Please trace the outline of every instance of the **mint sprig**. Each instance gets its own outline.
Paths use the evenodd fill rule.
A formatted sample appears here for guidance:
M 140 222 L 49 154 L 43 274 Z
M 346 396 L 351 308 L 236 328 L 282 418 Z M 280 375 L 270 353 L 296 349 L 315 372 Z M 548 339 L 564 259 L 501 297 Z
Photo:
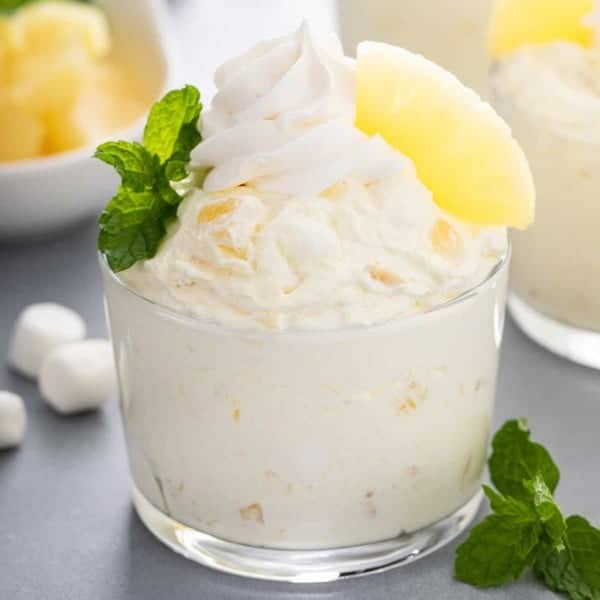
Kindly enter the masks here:
M 106 257 L 110 268 L 116 272 L 127 269 L 137 262 L 154 256 L 166 234 L 168 225 L 175 218 L 177 208 L 183 198 L 171 187 L 171 182 L 182 181 L 188 174 L 187 167 L 191 152 L 202 139 L 196 126 L 202 107 L 198 90 L 192 86 L 188 85 L 181 89 L 171 91 L 152 107 L 144 130 L 143 143 L 122 141 L 106 142 L 98 147 L 94 156 L 113 167 L 122 179 L 116 195 L 110 201 L 99 218 L 98 248 Z
M 564 594 L 574 600 L 600 600 L 600 531 L 582 517 L 574 516 L 565 519 L 553 496 L 560 477 L 559 471 L 550 454 L 544 447 L 530 440 L 530 432 L 524 420 L 506 422 L 493 439 L 493 452 L 489 462 L 491 479 L 497 490 L 484 486 L 493 513 L 473 528 L 467 540 L 456 549 L 455 576 L 462 581 L 478 587 L 497 586 L 518 578 L 532 566 L 536 575 L 553 591 Z

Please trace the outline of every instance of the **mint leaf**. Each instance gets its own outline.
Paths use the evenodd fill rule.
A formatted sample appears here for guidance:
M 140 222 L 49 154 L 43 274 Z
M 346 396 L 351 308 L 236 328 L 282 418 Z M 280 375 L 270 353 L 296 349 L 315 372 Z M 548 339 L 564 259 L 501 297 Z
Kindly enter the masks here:
M 170 183 L 168 179 L 164 176 L 159 177 L 157 184 L 157 190 L 164 202 L 170 205 L 178 206 L 182 199 L 182 197 L 172 188 Z
M 534 508 L 542 523 L 546 534 L 551 543 L 556 550 L 562 550 L 564 547 L 564 536 L 566 532 L 566 522 L 558 505 L 555 501 L 550 490 L 542 477 L 539 473 L 533 480 L 524 482 L 526 489 L 531 493 Z
M 554 492 L 559 481 L 559 471 L 547 450 L 539 444 L 530 441 L 530 433 L 525 420 L 510 420 L 495 435 L 492 443 L 493 451 L 489 464 L 491 480 L 496 488 L 503 494 L 517 498 L 530 498 L 530 493 L 525 486 L 525 481 L 532 480 L 539 474 L 547 485 L 551 493 Z
M 170 175 L 181 176 L 180 164 L 186 165 L 189 160 L 190 152 L 199 142 L 201 138 L 197 128 L 197 123 L 202 106 L 200 102 L 200 95 L 197 89 L 190 85 L 186 85 L 183 89 L 171 91 L 152 107 L 144 131 L 143 143 L 150 153 L 156 154 L 163 165 L 172 159 L 175 164 Z
M 538 520 L 538 516 L 534 508 L 531 504 L 525 502 L 514 498 L 504 496 L 496 492 L 489 487 L 484 485 L 483 489 L 490 502 L 490 506 L 493 512 L 500 516 L 508 517 L 516 524 L 529 524 Z
M 174 210 L 163 203 L 160 197 L 151 191 L 137 192 L 121 189 L 111 201 L 102 214 L 99 221 L 100 227 L 100 233 L 98 245 L 100 251 L 106 255 L 109 265 L 113 271 L 120 271 L 130 267 L 139 260 L 154 257 L 166 232 L 166 226 L 170 218 L 174 216 Z
M 160 166 L 156 157 L 151 155 L 145 147 L 139 143 L 135 142 L 118 141 L 100 144 L 93 156 L 114 167 L 122 179 L 122 186 L 135 191 L 141 191 L 149 189 L 154 185 Z
M 534 568 L 535 573 L 553 591 L 566 594 L 573 600 L 600 600 L 600 531 L 592 526 L 582 517 L 574 516 L 568 518 L 566 522 L 566 546 L 560 550 L 546 545 L 538 556 Z
M 557 593 L 564 593 L 572 600 L 600 600 L 600 590 L 591 588 L 588 584 L 583 581 L 574 564 L 568 550 L 557 551 L 556 549 L 548 548 L 546 553 L 541 553 L 536 562 L 534 568 L 536 574 L 546 585 L 551 590 Z
M 7 12 L 15 10 L 20 7 L 24 5 L 32 2 L 32 0 L 0 0 L 0 12 Z
M 517 511 L 514 516 L 500 515 L 491 515 L 473 528 L 468 538 L 457 550 L 455 565 L 455 577 L 464 582 L 479 587 L 497 586 L 520 577 L 524 570 L 532 564 L 535 559 L 534 549 L 538 543 L 541 530 L 538 522 L 527 508 L 523 507 L 523 512 Z M 516 510 L 516 504 L 510 507 L 510 511 Z
M 466 583 L 480 587 L 496 586 L 519 577 L 525 569 L 531 565 L 535 559 L 534 551 L 539 542 L 542 529 L 537 513 L 531 504 L 521 500 L 503 496 L 484 485 L 484 491 L 495 514 L 489 516 L 472 530 L 469 537 L 457 550 L 455 566 L 455 574 L 457 578 Z
M 174 181 L 179 181 L 183 179 L 188 175 L 187 166 L 190 160 L 190 156 L 191 152 L 200 141 L 201 137 L 197 129 L 196 123 L 198 119 L 200 110 L 194 115 L 193 119 L 190 123 L 184 124 L 176 141 L 173 153 L 166 166 L 166 174 L 169 180 Z
M 584 580 L 587 584 L 595 588 L 600 589 L 600 530 L 595 528 L 585 519 L 579 516 L 572 516 L 567 519 L 567 540 L 568 548 L 573 560 L 574 564 Z
M 175 218 L 177 209 L 183 197 L 172 188 L 171 182 L 180 180 L 187 176 L 187 165 L 191 150 L 202 140 L 196 125 L 202 107 L 198 90 L 189 84 L 182 89 L 171 91 L 152 107 L 144 133 L 144 145 L 134 142 L 107 142 L 98 147 L 94 156 L 115 168 L 122 180 L 119 190 L 103 211 L 99 219 L 98 249 L 106 256 L 110 268 L 116 272 L 127 269 L 137 262 L 154 257 L 166 233 L 168 224 Z

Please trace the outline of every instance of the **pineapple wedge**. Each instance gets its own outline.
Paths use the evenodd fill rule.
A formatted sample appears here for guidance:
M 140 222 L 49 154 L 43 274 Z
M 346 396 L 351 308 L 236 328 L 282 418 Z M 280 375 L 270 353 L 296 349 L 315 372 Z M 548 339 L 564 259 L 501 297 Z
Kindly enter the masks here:
M 413 160 L 419 177 L 432 193 L 435 201 L 442 209 L 466 222 L 479 225 L 504 225 L 524 229 L 533 221 L 535 200 L 533 180 L 526 158 L 504 121 L 472 91 L 447 71 L 422 57 L 397 47 L 375 42 L 362 42 L 357 51 L 356 126 L 369 135 L 379 134 L 392 146 Z
M 594 42 L 594 33 L 591 27 L 584 24 L 584 18 L 594 10 L 595 4 L 594 0 L 496 0 L 490 26 L 489 43 L 490 53 L 495 57 L 501 57 L 525 44 L 538 43 L 546 43 L 554 41 L 570 41 L 590 48 Z

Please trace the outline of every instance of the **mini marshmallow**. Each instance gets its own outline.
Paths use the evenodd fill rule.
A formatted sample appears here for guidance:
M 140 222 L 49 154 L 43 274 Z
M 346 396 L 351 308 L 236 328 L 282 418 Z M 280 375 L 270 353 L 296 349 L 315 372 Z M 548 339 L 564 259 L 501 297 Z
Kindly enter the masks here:
M 53 303 L 41 303 L 28 306 L 20 314 L 14 326 L 8 357 L 9 364 L 20 373 L 33 378 L 37 377 L 44 359 L 59 345 L 84 339 L 86 331 L 86 326 L 79 314 L 69 308 Z
M 20 445 L 24 438 L 27 422 L 25 407 L 21 397 L 13 393 L 6 391 L 0 391 L 0 449 L 11 448 Z
M 111 345 L 108 340 L 98 339 L 88 339 L 59 346 L 45 360 L 40 371 L 39 384 L 41 395 L 53 409 L 63 414 L 70 414 L 98 408 L 105 401 L 112 396 L 116 388 L 116 373 Z

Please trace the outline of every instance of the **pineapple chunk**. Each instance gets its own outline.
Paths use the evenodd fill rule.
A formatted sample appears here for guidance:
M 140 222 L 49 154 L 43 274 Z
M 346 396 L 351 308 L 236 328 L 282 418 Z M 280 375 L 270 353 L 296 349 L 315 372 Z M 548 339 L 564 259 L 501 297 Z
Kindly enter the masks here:
M 25 111 L 7 100 L 0 99 L 0 162 L 18 160 L 30 158 L 41 155 L 42 150 L 43 128 L 41 123 L 37 117 Z
M 40 115 L 47 111 L 61 108 L 65 111 L 79 94 L 85 75 L 86 69 L 90 68 L 84 55 L 79 49 L 74 48 L 57 55 L 40 56 L 34 55 L 26 55 L 13 62 L 11 73 L 11 99 L 25 109 Z
M 42 56 L 61 52 L 75 47 L 84 49 L 91 58 L 100 58 L 108 54 L 111 44 L 108 22 L 102 10 L 91 5 L 70 2 L 48 1 L 33 3 L 22 8 L 14 15 L 12 24 L 14 44 L 17 50 Z
M 419 177 L 432 193 L 435 201 L 444 210 L 469 223 L 484 225 L 502 225 L 525 228 L 533 221 L 535 198 L 532 176 L 523 152 L 512 136 L 509 128 L 496 113 L 473 92 L 461 84 L 453 75 L 426 59 L 400 48 L 381 43 L 365 42 L 358 46 L 356 99 L 357 103 L 356 126 L 369 135 L 379 134 L 392 146 L 413 160 Z
M 496 0 L 491 22 L 489 40 L 490 51 L 493 56 L 498 57 L 510 52 L 525 44 L 544 43 L 555 41 L 570 41 L 590 48 L 594 42 L 594 31 L 584 23 L 584 18 L 592 12 L 595 4 L 593 0 Z
M 134 90 L 134 79 L 107 58 L 110 48 L 110 31 L 104 13 L 96 6 L 53 0 L 44 0 L 26 5 L 9 17 L 0 17 L 0 105 L 4 113 L 0 116 L 0 160 L 10 160 L 60 152 L 98 143 L 131 124 L 146 111 L 144 98 Z
M 129 126 L 145 112 L 145 106 L 136 96 L 122 92 L 132 87 L 127 85 L 125 73 L 113 65 L 105 64 L 91 69 L 88 75 L 83 81 L 78 95 L 68 110 L 58 108 L 47 112 L 45 116 L 46 136 L 44 143 L 45 154 L 65 151 L 102 142 L 119 130 Z
M 9 79 L 9 72 L 11 61 L 11 55 L 12 51 L 11 44 L 11 32 L 10 21 L 8 18 L 0 16 L 0 98 L 5 97 Z

